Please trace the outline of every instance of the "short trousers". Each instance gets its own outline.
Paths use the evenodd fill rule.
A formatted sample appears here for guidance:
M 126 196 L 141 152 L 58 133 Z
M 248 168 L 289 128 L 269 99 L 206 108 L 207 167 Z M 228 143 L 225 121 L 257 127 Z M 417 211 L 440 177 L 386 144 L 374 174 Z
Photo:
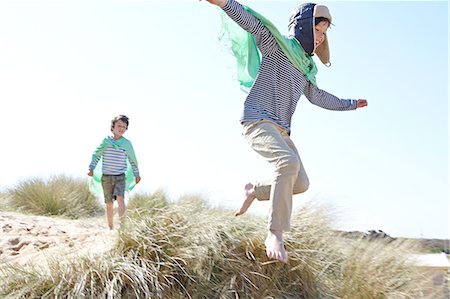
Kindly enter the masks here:
M 103 174 L 102 177 L 102 184 L 104 196 L 105 203 L 110 203 L 117 199 L 117 195 L 122 197 L 124 196 L 125 188 L 125 174 L 117 175 L 111 175 Z

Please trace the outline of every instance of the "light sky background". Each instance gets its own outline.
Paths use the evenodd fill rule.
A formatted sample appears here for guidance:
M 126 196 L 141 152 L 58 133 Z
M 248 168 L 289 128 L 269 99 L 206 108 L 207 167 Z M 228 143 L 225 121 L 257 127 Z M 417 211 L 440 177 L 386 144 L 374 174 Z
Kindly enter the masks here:
M 59 174 L 85 178 L 92 153 L 109 131 L 111 117 L 120 114 L 130 116 L 130 127 L 124 136 L 133 142 L 143 179 L 133 192 L 151 192 L 163 188 L 173 201 L 186 194 L 200 194 L 213 205 L 237 210 L 243 199 L 243 186 L 250 180 L 269 177 L 273 171 L 264 160 L 251 150 L 241 135 L 240 117 L 245 96 L 235 80 L 234 60 L 218 40 L 220 33 L 219 9 L 205 2 L 193 1 L 114 1 L 99 0 L 80 1 L 0 1 L 0 91 L 2 132 L 0 162 L 0 188 L 10 188 L 22 180 Z M 447 1 L 427 2 L 402 1 L 396 2 L 358 2 L 326 1 L 336 24 L 329 31 L 332 67 L 326 68 L 316 59 L 319 70 L 317 78 L 319 87 L 342 98 L 366 98 L 370 106 L 355 111 L 337 112 L 318 108 L 302 97 L 293 118 L 291 136 L 298 148 L 311 183 L 308 192 L 294 197 L 294 207 L 298 208 L 308 202 L 320 203 L 333 209 L 336 229 L 359 230 L 380 229 L 395 237 L 449 238 L 448 169 L 448 7 Z M 298 1 L 241 1 L 268 18 L 286 35 L 288 17 Z M 268 203 L 256 202 L 249 210 L 250 214 L 267 215 Z

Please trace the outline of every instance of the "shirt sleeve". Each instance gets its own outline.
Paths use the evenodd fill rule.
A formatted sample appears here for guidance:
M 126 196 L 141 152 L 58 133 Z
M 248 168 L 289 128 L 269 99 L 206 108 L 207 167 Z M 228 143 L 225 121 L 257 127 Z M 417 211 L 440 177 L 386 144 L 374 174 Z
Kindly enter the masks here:
M 340 111 L 351 110 L 355 110 L 356 108 L 357 101 L 353 99 L 341 99 L 327 92 L 316 87 L 309 82 L 308 83 L 304 91 L 304 94 L 309 101 L 313 104 L 328 110 Z
M 139 176 L 139 170 L 137 164 L 130 158 L 128 158 L 133 171 L 134 176 L 137 177 Z
M 234 0 L 228 0 L 227 4 L 222 8 L 225 13 L 243 29 L 249 33 L 254 37 L 256 44 L 263 56 L 268 55 L 272 53 L 276 50 L 278 46 L 274 37 L 270 31 L 261 23 L 261 21 L 252 14 L 246 10 L 244 8 L 240 3 Z
M 100 160 L 104 150 L 103 143 L 102 144 L 98 146 L 98 147 L 95 151 L 92 156 L 90 165 L 89 166 L 89 171 L 93 171 Z
M 128 159 L 132 168 L 133 173 L 135 177 L 138 177 L 139 175 L 139 170 L 136 155 L 135 157 L 134 149 L 131 143 L 129 143 L 129 146 L 132 153 L 132 155 L 131 155 L 128 153 L 127 152 Z

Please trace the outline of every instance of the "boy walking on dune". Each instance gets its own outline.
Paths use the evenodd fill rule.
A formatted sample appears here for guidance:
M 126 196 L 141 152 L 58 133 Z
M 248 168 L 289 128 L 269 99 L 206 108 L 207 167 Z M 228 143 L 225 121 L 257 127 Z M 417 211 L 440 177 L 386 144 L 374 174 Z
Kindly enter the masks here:
M 111 121 L 111 128 L 112 136 L 106 137 L 94 153 L 89 168 L 88 175 L 94 178 L 91 180 L 95 183 L 101 181 L 106 207 L 106 213 L 108 226 L 112 231 L 113 227 L 113 202 L 117 199 L 118 205 L 118 215 L 120 220 L 125 212 L 124 194 L 125 190 L 131 190 L 141 179 L 139 173 L 137 160 L 131 142 L 123 136 L 129 125 L 129 120 L 127 116 L 123 115 L 115 116 Z M 101 160 L 101 175 L 98 176 L 93 174 L 96 167 Z

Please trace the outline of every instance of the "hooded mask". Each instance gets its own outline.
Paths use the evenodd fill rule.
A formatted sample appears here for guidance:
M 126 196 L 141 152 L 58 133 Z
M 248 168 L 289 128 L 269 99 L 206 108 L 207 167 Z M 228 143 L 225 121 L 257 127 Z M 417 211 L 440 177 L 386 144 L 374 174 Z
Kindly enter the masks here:
M 293 12 L 290 18 L 288 27 L 289 31 L 289 36 L 294 37 L 301 45 L 307 54 L 312 55 L 316 54 L 324 65 L 330 65 L 330 55 L 328 42 L 326 34 L 324 41 L 315 50 L 315 18 L 320 17 L 327 18 L 331 25 L 332 21 L 331 14 L 326 6 L 312 3 L 306 3 L 297 7 Z

